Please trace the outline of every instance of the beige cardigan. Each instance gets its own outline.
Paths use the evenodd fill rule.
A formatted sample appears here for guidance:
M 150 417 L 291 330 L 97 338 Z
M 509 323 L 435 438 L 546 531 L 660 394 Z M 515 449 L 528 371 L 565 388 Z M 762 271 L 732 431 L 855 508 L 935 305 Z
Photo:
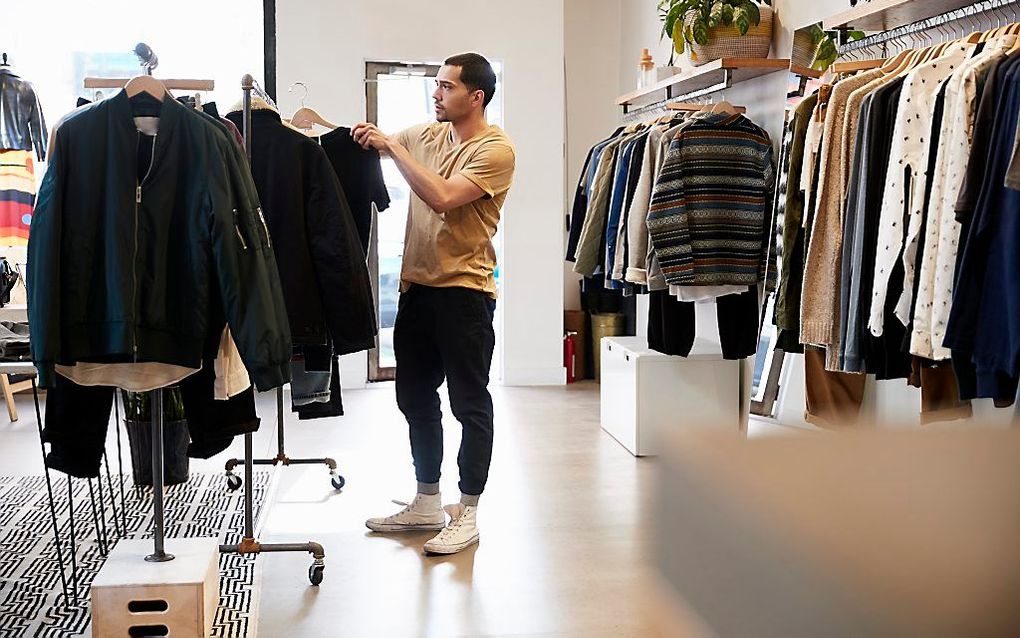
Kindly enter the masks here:
M 827 108 L 823 132 L 822 148 L 819 158 L 821 163 L 817 205 L 806 258 L 801 308 L 801 343 L 828 346 L 838 340 L 836 316 L 839 310 L 839 286 L 845 201 L 842 197 L 842 178 L 848 169 L 844 166 L 848 147 L 854 143 L 843 138 L 842 134 L 847 115 L 847 104 L 852 93 L 881 76 L 883 71 L 877 69 L 841 81 L 833 89 Z

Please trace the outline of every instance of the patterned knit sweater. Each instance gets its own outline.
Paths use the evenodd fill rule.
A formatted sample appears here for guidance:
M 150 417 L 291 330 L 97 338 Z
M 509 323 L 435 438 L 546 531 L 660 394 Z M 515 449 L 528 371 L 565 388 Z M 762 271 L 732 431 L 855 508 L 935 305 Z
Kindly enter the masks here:
M 697 118 L 680 131 L 670 145 L 654 191 L 648 215 L 650 238 L 662 270 L 670 284 L 691 286 L 754 285 L 764 278 L 768 243 L 766 217 L 772 206 L 775 175 L 772 163 L 773 149 L 768 133 L 741 115 L 708 114 Z

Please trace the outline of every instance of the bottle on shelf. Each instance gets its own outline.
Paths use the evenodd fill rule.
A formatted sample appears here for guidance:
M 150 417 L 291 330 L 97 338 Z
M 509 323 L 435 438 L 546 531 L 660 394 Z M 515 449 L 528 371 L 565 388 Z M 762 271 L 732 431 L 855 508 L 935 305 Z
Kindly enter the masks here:
M 638 84 L 637 88 L 642 89 L 654 85 L 657 81 L 654 62 L 649 49 L 643 49 L 639 67 Z

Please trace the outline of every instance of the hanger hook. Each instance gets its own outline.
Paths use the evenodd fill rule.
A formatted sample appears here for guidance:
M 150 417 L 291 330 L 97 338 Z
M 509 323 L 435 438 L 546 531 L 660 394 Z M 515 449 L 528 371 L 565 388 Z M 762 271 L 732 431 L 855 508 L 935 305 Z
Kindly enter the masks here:
M 289 87 L 288 92 L 293 92 L 295 86 L 299 86 L 305 90 L 300 99 L 301 107 L 304 108 L 305 106 L 305 100 L 308 94 L 308 89 L 305 83 L 301 82 L 295 82 Z

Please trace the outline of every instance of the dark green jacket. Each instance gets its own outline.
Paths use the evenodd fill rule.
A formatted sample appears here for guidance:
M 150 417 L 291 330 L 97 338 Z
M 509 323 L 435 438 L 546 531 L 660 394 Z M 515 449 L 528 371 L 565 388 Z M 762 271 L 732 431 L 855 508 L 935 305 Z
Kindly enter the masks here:
M 204 347 L 226 320 L 255 386 L 262 391 L 288 383 L 291 339 L 275 260 L 246 161 L 222 125 L 168 98 L 163 103 L 150 171 L 140 183 L 138 175 L 139 134 L 134 123 L 130 101 L 123 91 L 108 99 L 75 111 L 59 125 L 33 218 L 28 249 L 28 294 L 32 357 L 44 387 L 53 387 L 54 364 L 155 362 L 200 368 Z

